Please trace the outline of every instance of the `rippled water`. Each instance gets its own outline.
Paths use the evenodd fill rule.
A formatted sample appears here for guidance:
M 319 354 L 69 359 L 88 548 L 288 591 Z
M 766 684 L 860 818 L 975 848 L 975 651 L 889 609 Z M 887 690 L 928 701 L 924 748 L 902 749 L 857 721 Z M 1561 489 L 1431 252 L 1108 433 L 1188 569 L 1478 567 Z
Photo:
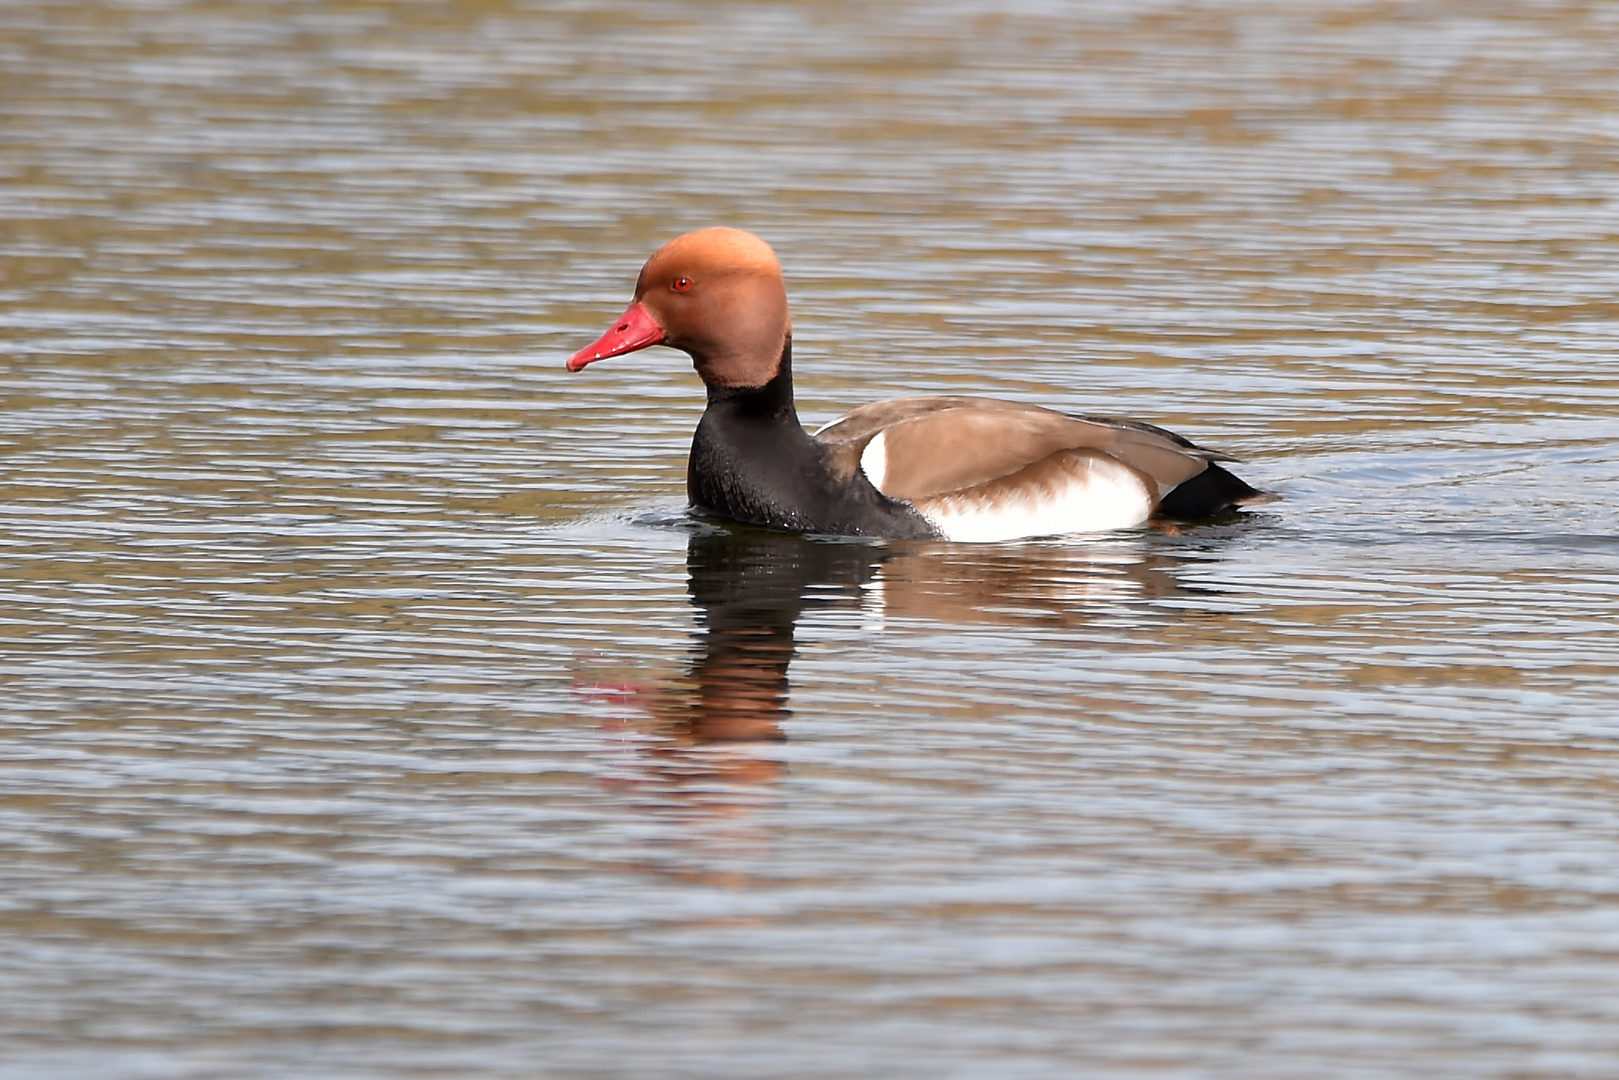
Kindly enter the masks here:
M 42 0 L 0 6 L 0 679 L 0 1077 L 740 1076 L 1613 1076 L 1619 1060 L 1619 67 L 1619 8 L 1568 3 L 585 4 Z M 909 391 L 977 392 L 1156 421 L 1244 459 L 1240 474 L 1285 500 L 1226 524 L 994 547 L 819 542 L 699 523 L 683 514 L 684 455 L 702 395 L 682 356 L 645 352 L 568 376 L 560 363 L 620 311 L 646 252 L 678 231 L 719 222 L 757 229 L 779 249 L 793 298 L 801 415 L 813 426 L 862 401 Z

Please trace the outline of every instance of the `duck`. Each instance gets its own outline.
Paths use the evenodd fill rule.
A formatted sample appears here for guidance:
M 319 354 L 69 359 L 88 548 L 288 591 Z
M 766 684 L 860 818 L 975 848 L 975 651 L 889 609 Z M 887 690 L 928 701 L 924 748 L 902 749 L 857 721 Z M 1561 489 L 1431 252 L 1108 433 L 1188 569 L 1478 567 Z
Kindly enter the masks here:
M 1108 416 L 1074 414 L 1016 401 L 961 395 L 899 397 L 864 405 L 811 433 L 798 420 L 792 378 L 792 322 L 781 264 L 768 242 L 740 228 L 712 227 L 680 235 L 657 249 L 642 266 L 629 307 L 596 341 L 570 355 L 565 366 L 575 374 L 598 361 L 661 345 L 687 353 L 707 390 L 707 405 L 693 436 L 687 471 L 688 500 L 698 513 L 772 529 L 831 536 L 983 543 L 1128 529 L 1164 519 L 1203 520 L 1276 497 L 1250 486 L 1220 464 L 1236 460 L 1153 424 Z

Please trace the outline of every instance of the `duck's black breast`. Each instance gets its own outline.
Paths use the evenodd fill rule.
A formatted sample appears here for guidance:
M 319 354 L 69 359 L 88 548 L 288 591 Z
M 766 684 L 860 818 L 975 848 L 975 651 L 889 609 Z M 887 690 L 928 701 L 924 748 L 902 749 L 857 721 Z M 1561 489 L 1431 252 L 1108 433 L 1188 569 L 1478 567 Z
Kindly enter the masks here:
M 709 403 L 695 433 L 688 464 L 688 494 L 693 506 L 743 522 L 799 532 L 893 538 L 936 538 L 938 531 L 907 504 L 884 496 L 859 472 L 840 477 L 830 466 L 827 450 L 802 429 L 793 404 L 790 365 L 785 355 L 780 373 L 769 384 L 755 388 L 709 387 Z

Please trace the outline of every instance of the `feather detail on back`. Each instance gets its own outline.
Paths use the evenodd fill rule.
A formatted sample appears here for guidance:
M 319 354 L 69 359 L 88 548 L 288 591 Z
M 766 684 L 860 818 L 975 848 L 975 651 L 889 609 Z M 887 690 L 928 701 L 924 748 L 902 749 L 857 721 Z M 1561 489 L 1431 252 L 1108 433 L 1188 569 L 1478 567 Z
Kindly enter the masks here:
M 1147 478 L 1153 501 L 1143 521 L 1162 497 L 1227 455 L 1202 449 L 1172 433 L 1150 425 L 1101 417 L 1076 417 L 1031 405 L 994 399 L 943 396 L 893 399 L 862 407 L 816 432 L 815 439 L 828 449 L 835 467 L 849 472 L 881 460 L 881 476 L 872 476 L 874 468 L 864 468 L 867 478 L 887 496 L 916 504 L 930 497 L 964 491 L 1015 474 L 1062 451 L 1091 451 Z

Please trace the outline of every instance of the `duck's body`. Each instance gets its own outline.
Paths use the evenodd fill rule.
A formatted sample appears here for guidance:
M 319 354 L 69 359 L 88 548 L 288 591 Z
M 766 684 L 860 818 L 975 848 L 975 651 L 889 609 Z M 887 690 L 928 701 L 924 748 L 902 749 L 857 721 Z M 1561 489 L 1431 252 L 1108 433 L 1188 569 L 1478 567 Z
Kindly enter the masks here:
M 793 399 L 790 320 L 779 265 L 763 240 L 738 230 L 710 229 L 680 237 L 655 253 L 643 268 L 631 308 L 602 338 L 568 360 L 574 372 L 595 360 L 662 343 L 687 351 L 708 388 L 708 406 L 694 437 L 688 470 L 688 497 L 700 509 L 757 525 L 818 534 L 983 541 L 1127 528 L 1159 516 L 1197 519 L 1270 498 L 1214 463 L 1227 458 L 1153 425 L 1105 417 L 1073 416 L 1017 402 L 973 397 L 896 398 L 861 407 L 811 435 L 798 421 Z

